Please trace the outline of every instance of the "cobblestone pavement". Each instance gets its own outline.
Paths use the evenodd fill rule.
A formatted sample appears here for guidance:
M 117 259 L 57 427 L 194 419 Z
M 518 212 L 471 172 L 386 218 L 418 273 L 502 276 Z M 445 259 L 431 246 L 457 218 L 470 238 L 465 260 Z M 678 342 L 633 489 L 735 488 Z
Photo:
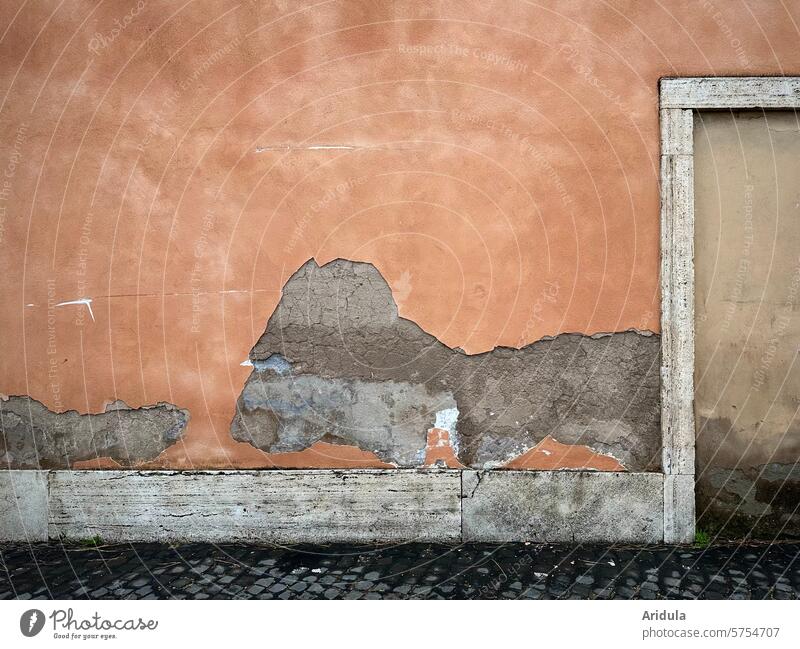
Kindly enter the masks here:
M 429 598 L 442 599 L 501 598 L 505 599 L 576 598 L 758 598 L 797 599 L 800 594 L 800 542 L 766 545 L 727 545 L 708 548 L 667 547 L 520 545 L 460 545 L 407 544 L 386 546 L 257 546 L 238 544 L 125 544 L 85 547 L 55 544 L 0 545 L 0 599 L 23 598 L 169 598 L 392 599 Z

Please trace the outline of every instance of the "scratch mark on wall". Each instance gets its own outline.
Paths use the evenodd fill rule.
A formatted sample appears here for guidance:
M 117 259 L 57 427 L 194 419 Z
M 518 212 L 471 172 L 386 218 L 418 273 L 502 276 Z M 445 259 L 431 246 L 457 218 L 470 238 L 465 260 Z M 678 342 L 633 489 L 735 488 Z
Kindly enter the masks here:
M 58 307 L 70 305 L 84 305 L 87 307 L 93 322 L 95 321 L 91 305 L 92 301 L 91 297 L 78 299 L 69 301 L 65 301 L 55 304 L 55 307 Z
M 365 148 L 369 148 L 355 145 L 327 144 L 310 145 L 276 145 L 256 146 L 255 153 L 261 153 L 273 151 L 284 151 L 323 150 L 355 150 Z

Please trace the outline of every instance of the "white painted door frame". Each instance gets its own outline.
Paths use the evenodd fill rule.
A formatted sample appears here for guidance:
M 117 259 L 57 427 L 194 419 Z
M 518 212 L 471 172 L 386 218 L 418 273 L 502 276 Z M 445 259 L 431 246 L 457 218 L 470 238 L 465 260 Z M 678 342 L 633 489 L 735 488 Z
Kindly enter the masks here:
M 694 78 L 665 78 L 660 81 L 661 162 L 661 225 L 662 357 L 661 378 L 662 460 L 664 475 L 664 534 L 666 542 L 689 542 L 694 538 L 695 515 L 694 495 L 695 473 L 694 374 L 694 207 L 693 126 L 694 112 L 701 110 L 752 109 L 800 109 L 800 77 L 698 77 Z

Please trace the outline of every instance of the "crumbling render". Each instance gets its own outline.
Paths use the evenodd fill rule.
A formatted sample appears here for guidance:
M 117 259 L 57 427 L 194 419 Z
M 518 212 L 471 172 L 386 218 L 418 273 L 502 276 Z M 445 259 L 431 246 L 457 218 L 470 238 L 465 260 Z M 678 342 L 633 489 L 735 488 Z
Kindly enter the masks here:
M 299 452 L 291 452 L 269 455 L 270 468 L 307 469 L 317 469 L 321 468 L 336 469 L 373 469 L 377 468 L 394 469 L 395 465 L 383 462 L 373 453 L 362 450 L 355 446 L 330 443 L 319 441 Z
M 58 413 L 51 411 L 40 402 L 29 397 L 12 396 L 0 399 L 0 458 L 3 468 L 18 469 L 47 469 L 70 468 L 74 463 L 101 458 L 110 458 L 120 466 L 129 467 L 154 458 L 182 437 L 189 418 L 189 413 L 165 402 L 139 408 L 130 408 L 121 400 L 110 404 L 103 413 L 82 415 L 75 411 Z
M 429 441 L 430 429 L 444 430 L 453 458 L 439 457 L 439 464 L 501 469 L 552 436 L 537 452 L 542 457 L 550 444 L 579 445 L 587 449 L 561 453 L 561 468 L 582 468 L 573 465 L 583 462 L 589 469 L 651 471 L 660 469 L 659 337 L 650 333 L 628 332 L 603 336 L 564 334 L 517 349 L 503 348 L 472 356 L 444 345 L 413 322 L 400 317 L 389 286 L 374 266 L 340 259 L 320 267 L 311 259 L 285 284 L 282 297 L 263 334 L 248 357 L 254 368 L 238 401 L 232 428 L 233 437 L 271 453 L 297 451 L 318 442 L 354 445 L 395 466 L 423 466 L 432 449 L 445 439 L 441 434 Z
M 373 452 L 382 459 L 402 466 L 414 466 L 423 464 L 427 430 L 431 423 L 428 419 L 437 409 L 456 405 L 452 395 L 443 391 L 430 393 L 424 385 L 398 381 L 369 381 L 345 378 L 325 378 L 307 375 L 283 377 L 268 369 L 261 371 L 256 368 L 245 386 L 238 403 L 238 414 L 233 423 L 232 434 L 236 440 L 252 442 L 257 447 L 277 453 L 301 450 L 320 440 L 354 445 Z

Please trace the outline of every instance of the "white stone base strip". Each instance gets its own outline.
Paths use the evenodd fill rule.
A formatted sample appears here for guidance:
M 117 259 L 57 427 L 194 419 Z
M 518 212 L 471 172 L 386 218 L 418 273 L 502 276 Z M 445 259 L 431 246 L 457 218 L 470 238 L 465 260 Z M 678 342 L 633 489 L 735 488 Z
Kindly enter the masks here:
M 409 470 L 286 470 L 264 471 L 0 471 L 0 541 L 78 540 L 98 536 L 107 542 L 170 541 L 309 543 L 411 541 L 454 542 L 651 542 L 692 542 L 694 502 L 692 476 L 676 474 L 539 471 Z
M 659 543 L 663 541 L 663 474 L 649 473 L 494 471 L 490 472 L 464 471 L 462 478 L 464 498 L 462 505 L 463 542 L 510 542 L 514 541 L 603 543 L 616 542 Z
M 264 471 L 143 472 L 133 471 L 53 471 L 50 476 L 50 538 L 82 539 L 97 535 L 105 541 L 256 541 L 282 543 L 373 542 L 390 541 L 461 541 L 460 471 L 372 470 Z
M 668 543 L 694 543 L 695 529 L 695 475 L 669 474 L 664 477 L 664 540 Z
M 23 541 L 32 542 L 48 540 L 48 491 L 46 471 L 21 470 L 0 471 L 0 541 Z

